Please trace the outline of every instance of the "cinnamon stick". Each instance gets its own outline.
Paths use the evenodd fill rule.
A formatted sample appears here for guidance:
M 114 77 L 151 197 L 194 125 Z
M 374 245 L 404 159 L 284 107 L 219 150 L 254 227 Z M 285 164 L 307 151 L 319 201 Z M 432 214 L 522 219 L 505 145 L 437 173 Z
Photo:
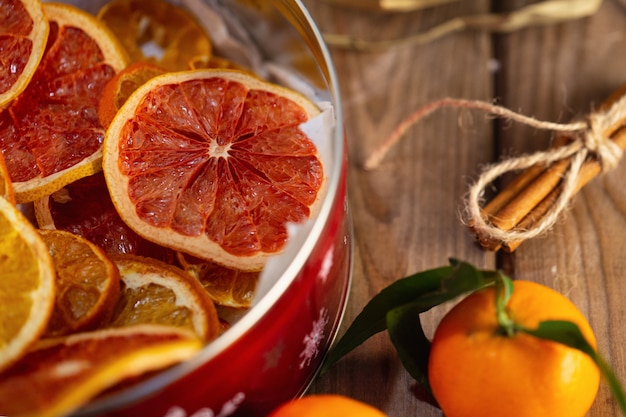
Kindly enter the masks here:
M 520 228 L 525 229 L 533 227 L 550 208 L 554 204 L 560 193 L 560 186 L 553 190 L 516 226 Z M 576 193 L 592 180 L 600 174 L 602 170 L 601 164 L 596 160 L 590 160 L 582 167 L 575 191 Z M 611 138 L 621 149 L 626 150 L 626 127 L 622 127 Z M 512 252 L 520 246 L 523 241 L 513 241 L 502 246 L 508 252 Z
M 526 230 L 537 224 L 553 205 L 559 196 L 562 186 L 561 180 L 571 161 L 571 157 L 557 162 L 548 167 L 536 165 L 525 170 L 482 209 L 484 219 L 490 222 L 494 226 L 504 231 L 508 231 L 514 228 L 521 230 Z M 598 160 L 590 158 L 583 163 L 574 194 L 602 171 L 602 166 Z M 488 236 L 483 236 L 474 229 L 478 242 L 486 249 L 496 251 L 503 247 L 510 252 L 514 251 L 522 242 L 518 241 L 503 243 Z M 626 150 L 626 129 L 621 122 L 609 127 L 604 134 L 617 144 L 622 150 Z M 626 84 L 616 91 L 601 104 L 600 110 L 606 109 L 622 97 L 626 90 Z M 562 137 L 557 145 L 562 147 Z
M 517 222 L 522 219 L 512 220 L 518 218 L 515 213 L 511 214 L 510 211 L 515 210 L 520 213 L 528 212 L 547 196 L 550 190 L 543 181 L 535 181 L 549 168 L 542 164 L 538 164 L 526 169 L 509 183 L 488 203 L 482 209 L 483 217 L 504 230 L 509 230 L 517 225 Z M 490 239 L 486 239 L 477 235 L 480 245 L 489 250 L 496 251 L 501 247 L 500 242 Z M 569 136 L 565 134 L 557 134 L 552 144 L 552 148 L 563 146 L 571 140 Z M 556 168 L 562 173 L 566 166 Z M 553 171 L 553 175 L 557 173 L 552 166 Z M 521 205 L 525 207 L 522 209 L 518 208 Z M 469 227 L 472 228 L 471 222 Z

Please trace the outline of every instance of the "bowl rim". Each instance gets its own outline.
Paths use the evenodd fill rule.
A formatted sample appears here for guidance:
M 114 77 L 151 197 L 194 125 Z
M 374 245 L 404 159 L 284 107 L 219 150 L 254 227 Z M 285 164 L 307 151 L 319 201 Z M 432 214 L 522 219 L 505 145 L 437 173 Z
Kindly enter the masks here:
M 93 415 L 118 409 L 141 400 L 164 388 L 196 370 L 223 352 L 241 338 L 265 317 L 279 299 L 287 290 L 299 274 L 317 243 L 329 219 L 335 204 L 344 204 L 337 201 L 344 173 L 346 146 L 344 132 L 342 104 L 337 74 L 331 55 L 320 31 L 309 12 L 301 0 L 279 0 L 278 3 L 291 3 L 295 7 L 286 7 L 288 12 L 301 14 L 295 18 L 298 23 L 307 25 L 305 34 L 301 33 L 310 50 L 312 44 L 318 47 L 322 62 L 316 61 L 318 67 L 325 65 L 323 73 L 332 102 L 335 124 L 332 139 L 332 173 L 327 178 L 326 191 L 318 213 L 302 245 L 282 275 L 263 297 L 244 314 L 235 324 L 216 339 L 210 342 L 192 358 L 163 371 L 141 383 L 118 394 L 90 402 L 72 415 L 76 417 Z M 309 35 L 313 39 L 306 39 Z

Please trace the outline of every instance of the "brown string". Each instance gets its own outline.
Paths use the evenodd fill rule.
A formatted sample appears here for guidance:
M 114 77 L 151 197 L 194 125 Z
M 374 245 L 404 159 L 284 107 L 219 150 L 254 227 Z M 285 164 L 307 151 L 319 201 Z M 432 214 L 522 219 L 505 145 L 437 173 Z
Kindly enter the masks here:
M 623 151 L 610 137 L 610 133 L 626 119 L 626 95 L 605 110 L 592 113 L 583 120 L 563 124 L 538 120 L 512 111 L 504 107 L 482 101 L 445 98 L 431 103 L 418 110 L 401 123 L 381 146 L 374 151 L 364 164 L 365 169 L 370 170 L 378 166 L 388 151 L 404 134 L 411 126 L 439 108 L 450 107 L 482 110 L 496 116 L 513 120 L 538 129 L 567 133 L 575 139 L 569 144 L 549 150 L 507 159 L 486 167 L 474 184 L 470 186 L 465 206 L 465 210 L 469 222 L 478 235 L 484 236 L 503 243 L 507 243 L 524 240 L 538 236 L 552 227 L 575 193 L 582 166 L 589 156 L 597 157 L 604 172 L 614 168 L 619 164 Z M 555 203 L 540 221 L 529 230 L 514 229 L 505 231 L 490 224 L 483 218 L 480 204 L 487 186 L 499 177 L 508 172 L 523 170 L 537 164 L 547 165 L 569 158 L 569 165 L 562 180 L 562 188 L 559 196 Z

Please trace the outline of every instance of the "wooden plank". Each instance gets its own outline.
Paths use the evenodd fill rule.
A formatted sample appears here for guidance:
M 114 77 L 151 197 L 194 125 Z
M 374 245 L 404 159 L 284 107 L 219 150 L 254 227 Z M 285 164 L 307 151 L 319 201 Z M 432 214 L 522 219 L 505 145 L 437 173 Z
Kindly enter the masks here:
M 323 0 L 330 4 L 349 7 L 359 9 L 366 9 L 382 11 L 405 11 L 422 9 L 459 0 Z
M 346 131 L 349 144 L 349 196 L 355 227 L 355 256 L 354 279 L 344 326 L 351 322 L 369 299 L 392 281 L 424 269 L 446 264 L 451 256 L 470 261 L 483 267 L 494 265 L 495 257 L 477 248 L 471 235 L 460 221 L 459 216 L 467 186 L 481 164 L 493 159 L 491 125 L 483 116 L 447 109 L 439 111 L 409 130 L 401 142 L 392 149 L 376 170 L 364 171 L 361 164 L 401 121 L 422 105 L 445 96 L 490 100 L 493 94 L 490 67 L 492 53 L 489 33 L 472 32 L 447 36 L 430 44 L 396 47 L 380 52 L 358 52 L 337 48 L 331 50 L 338 71 L 344 104 Z M 311 392 L 330 392 L 341 393 L 373 404 L 393 416 L 419 415 L 424 417 L 441 415 L 437 409 L 418 399 L 414 393 L 415 385 L 400 363 L 385 333 L 380 334 L 349 355 L 315 383 Z M 324 33 L 342 33 L 368 40 L 396 39 L 420 32 L 456 16 L 487 11 L 489 1 L 463 2 L 423 11 L 397 14 L 382 14 L 344 9 L 312 0 L 305 2 Z M 425 326 L 432 331 L 445 307 L 424 315 Z
M 571 207 L 550 233 L 544 237 L 525 242 L 506 262 L 515 277 L 532 279 L 555 288 L 569 296 L 588 316 L 597 336 L 599 349 L 614 366 L 621 380 L 626 380 L 626 369 L 623 348 L 626 336 L 620 324 L 626 292 L 623 280 L 626 269 L 626 252 L 623 245 L 626 222 L 626 190 L 623 180 L 626 174 L 626 164 L 622 163 L 617 169 L 591 182 L 574 199 Z M 605 1 L 599 11 L 592 17 L 545 27 L 524 29 L 509 35 L 498 37 L 495 43 L 500 69 L 496 77 L 496 90 L 503 105 L 543 120 L 566 122 L 589 113 L 610 93 L 626 82 L 626 56 L 622 53 L 626 47 L 626 9 L 616 2 Z M 497 133 L 502 153 L 531 152 L 545 147 L 550 139 L 550 134 L 515 125 L 500 125 Z M 613 404 L 608 387 L 604 383 L 589 416 L 616 416 L 621 415 Z M 508 7 L 518 7 L 521 2 L 508 2 Z
M 626 9 L 623 2 L 605 2 L 594 16 L 558 24 L 522 29 L 510 34 L 493 36 L 476 31 L 458 32 L 427 44 L 396 47 L 368 53 L 332 48 L 344 99 L 346 128 L 350 149 L 349 197 L 354 218 L 356 243 L 354 281 L 343 330 L 372 296 L 394 280 L 417 271 L 443 264 L 450 255 L 486 267 L 501 266 L 514 277 L 530 279 L 549 285 L 569 296 L 589 318 L 597 336 L 600 351 L 611 362 L 621 380 L 626 382 L 625 332 L 621 325 L 625 295 L 626 250 L 622 244 L 626 223 L 625 163 L 589 184 L 575 197 L 569 210 L 548 235 L 524 243 L 515 253 L 495 255 L 478 250 L 458 216 L 468 184 L 475 178 L 482 163 L 496 161 L 503 156 L 545 149 L 550 141 L 550 134 L 513 123 L 496 121 L 492 126 L 480 112 L 441 110 L 414 126 L 374 171 L 363 171 L 361 163 L 403 119 L 420 106 L 443 97 L 452 97 L 485 100 L 498 99 L 504 106 L 545 121 L 567 122 L 594 109 L 604 97 L 626 81 Z M 403 369 L 386 335 L 382 333 L 360 347 L 314 383 L 311 392 L 338 392 L 378 406 L 391 416 L 439 416 L 441 412 L 421 399 L 413 381 Z M 324 33 L 342 33 L 370 41 L 396 39 L 420 33 L 453 17 L 488 11 L 489 2 L 467 2 L 410 13 L 377 13 L 345 9 L 310 0 L 305 2 Z M 604 383 L 589 416 L 620 416 Z M 507 0 L 493 3 L 499 12 L 516 10 L 535 1 Z M 448 306 L 444 306 L 424 315 L 425 328 L 430 333 Z

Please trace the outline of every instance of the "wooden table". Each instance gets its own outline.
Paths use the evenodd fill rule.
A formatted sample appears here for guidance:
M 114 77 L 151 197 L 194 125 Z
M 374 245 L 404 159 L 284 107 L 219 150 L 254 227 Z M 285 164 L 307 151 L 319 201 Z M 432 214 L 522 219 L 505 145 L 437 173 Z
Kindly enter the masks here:
M 446 264 L 450 257 L 466 260 L 482 268 L 503 268 L 510 276 L 538 281 L 567 294 L 587 316 L 598 338 L 599 350 L 612 364 L 621 380 L 626 382 L 626 332 L 624 324 L 626 292 L 626 163 L 592 181 L 575 197 L 568 211 L 548 235 L 528 241 L 512 254 L 487 252 L 479 248 L 460 219 L 465 194 L 483 165 L 509 155 L 546 149 L 552 133 L 492 119 L 477 111 L 442 109 L 413 126 L 373 172 L 362 169 L 361 163 L 401 121 L 419 107 L 443 97 L 497 101 L 504 106 L 542 120 L 564 122 L 587 113 L 626 80 L 626 7 L 617 0 L 606 0 L 593 16 L 545 26 L 525 28 L 509 34 L 493 34 L 479 30 L 460 31 L 424 44 L 395 45 L 380 51 L 362 52 L 336 47 L 330 48 L 340 80 L 349 150 L 349 196 L 354 220 L 355 240 L 354 280 L 342 332 L 369 300 L 392 281 L 422 270 Z M 440 416 L 442 412 L 415 396 L 415 384 L 398 359 L 386 333 L 380 333 L 348 355 L 312 385 L 311 393 L 341 393 L 377 406 L 391 417 L 418 416 Z M 411 36 L 457 16 L 490 12 L 490 1 L 464 0 L 424 10 L 399 13 L 384 13 L 346 9 L 317 0 L 306 0 L 306 4 L 322 32 L 347 34 L 365 40 L 386 40 Z M 620 416 L 604 382 L 588 416 Z M 429 336 L 448 305 L 424 314 L 423 321 Z M 522 5 L 537 2 L 498 0 L 498 12 L 519 9 Z

